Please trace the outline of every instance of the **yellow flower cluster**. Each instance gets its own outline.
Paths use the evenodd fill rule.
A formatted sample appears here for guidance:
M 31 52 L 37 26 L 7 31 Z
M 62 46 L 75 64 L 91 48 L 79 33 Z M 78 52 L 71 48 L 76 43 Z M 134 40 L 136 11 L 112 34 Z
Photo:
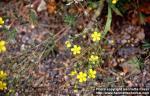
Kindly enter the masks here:
M 96 78 L 96 71 L 92 69 L 90 69 L 86 72 L 88 73 L 83 72 L 79 72 L 79 75 L 76 70 L 71 72 L 70 75 L 72 76 L 76 75 L 76 76 L 80 83 L 86 82 L 87 80 L 87 76 L 89 79 L 93 79 Z
M 116 4 L 118 0 L 112 0 L 112 4 Z
M 2 17 L 0 17 L 0 26 L 4 24 L 4 21 Z
M 6 79 L 7 75 L 4 71 L 0 71 L 0 90 L 3 90 L 7 89 L 7 85 L 4 81 L 3 83 L 3 80 Z
M 81 70 L 78 74 L 76 70 L 70 72 L 72 73 L 68 74 L 71 76 L 75 76 L 76 74 L 76 78 L 80 81 L 78 82 L 82 83 L 87 81 L 87 78 L 92 79 L 96 78 L 96 71 L 92 69 L 90 69 L 86 72 L 82 72 Z M 67 48 L 71 48 L 71 53 L 72 51 L 73 55 L 76 55 L 81 53 L 81 47 L 78 45 L 74 45 L 72 46 L 70 41 L 66 41 L 65 44 Z M 101 33 L 100 32 L 96 32 L 96 31 L 92 33 L 91 36 L 92 41 L 95 42 L 100 41 L 101 37 Z M 89 57 L 89 61 L 95 64 L 97 62 L 98 62 L 99 57 L 97 55 L 93 55 L 93 54 Z
M 0 53 L 3 52 L 7 51 L 6 50 L 5 44 L 6 42 L 2 40 L 0 42 Z
M 100 41 L 101 37 L 101 33 L 100 32 L 96 32 L 96 31 L 92 33 L 91 36 L 93 42 Z
M 72 46 L 70 41 L 67 40 L 65 43 L 65 44 L 67 48 L 71 48 L 71 50 L 74 56 L 75 55 L 82 53 L 81 52 L 81 47 L 78 45 L 73 45 L 72 49 L 71 46 Z
M 91 34 L 92 41 L 97 42 L 95 41 L 100 41 L 101 37 L 101 33 L 100 32 L 96 32 L 96 31 Z M 71 49 L 72 53 L 75 55 L 82 53 L 81 52 L 81 47 L 77 45 L 74 45 Z M 65 43 L 66 47 L 69 48 L 72 46 L 70 41 L 67 40 Z
M 97 61 L 98 63 L 98 56 L 96 55 L 91 55 L 89 59 L 89 61 L 93 63 L 94 65 Z
M 5 42 L 6 41 L 0 40 L 0 53 L 3 52 L 5 52 L 6 51 Z M 0 28 L 4 23 L 4 21 L 2 17 L 0 17 Z
M 85 80 L 87 80 L 86 76 L 87 78 L 87 74 L 83 72 L 79 72 L 78 76 L 77 74 L 77 80 L 78 78 L 80 83 L 87 81 Z

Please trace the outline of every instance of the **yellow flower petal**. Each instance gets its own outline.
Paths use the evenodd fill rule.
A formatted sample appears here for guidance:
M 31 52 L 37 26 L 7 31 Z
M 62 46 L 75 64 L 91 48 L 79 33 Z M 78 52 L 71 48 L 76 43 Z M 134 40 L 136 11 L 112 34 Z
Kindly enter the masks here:
M 3 52 L 7 51 L 6 50 L 6 47 L 2 47 L 1 50 Z
M 4 71 L 0 71 L 0 79 L 5 79 L 7 75 Z
M 0 46 L 4 46 L 5 45 L 5 41 L 1 40 L 0 42 Z
M 73 76 L 77 74 L 77 71 L 72 71 L 70 75 Z
M 4 21 L 2 17 L 0 17 L 0 25 L 3 25 L 4 23 Z
M 5 43 L 5 41 L 1 40 L 0 43 L 0 53 L 3 52 L 7 51 L 6 50 Z
M 80 79 L 80 75 L 77 75 L 77 78 Z
M 71 46 L 71 42 L 70 41 L 66 41 L 65 44 L 67 48 L 70 48 Z
M 83 81 L 86 81 L 88 79 L 84 78 L 83 77 Z
M 84 81 L 81 79 L 79 79 L 79 82 L 82 83 Z
M 0 81 L 0 90 L 3 90 L 7 89 L 6 85 L 8 85 L 4 82 Z

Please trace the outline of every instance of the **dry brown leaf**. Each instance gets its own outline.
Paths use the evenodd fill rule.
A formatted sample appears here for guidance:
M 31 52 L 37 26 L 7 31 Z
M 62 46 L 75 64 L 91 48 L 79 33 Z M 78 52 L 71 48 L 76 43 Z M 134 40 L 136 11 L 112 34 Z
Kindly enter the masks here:
M 121 68 L 123 68 L 123 73 L 126 74 L 128 73 L 129 69 L 129 67 L 125 66 Z
M 48 14 L 49 12 L 51 14 L 56 12 L 56 8 L 57 8 L 55 0 L 50 0 L 47 5 Z

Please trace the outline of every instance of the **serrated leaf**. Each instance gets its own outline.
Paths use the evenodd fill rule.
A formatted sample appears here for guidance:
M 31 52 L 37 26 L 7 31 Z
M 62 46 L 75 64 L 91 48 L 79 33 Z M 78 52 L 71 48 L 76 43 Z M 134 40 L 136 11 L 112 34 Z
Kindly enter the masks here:
M 75 16 L 71 15 L 67 15 L 66 17 L 65 15 L 64 22 L 71 26 L 73 26 L 75 22 Z

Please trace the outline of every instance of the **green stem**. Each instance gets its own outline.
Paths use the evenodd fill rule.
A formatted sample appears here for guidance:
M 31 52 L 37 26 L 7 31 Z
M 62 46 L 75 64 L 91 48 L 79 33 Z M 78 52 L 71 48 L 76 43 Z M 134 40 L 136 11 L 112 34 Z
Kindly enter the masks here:
M 104 31 L 101 38 L 103 39 L 103 37 L 104 39 L 110 29 L 112 20 L 112 14 L 109 2 L 108 5 L 108 15 L 106 23 L 104 30 Z

